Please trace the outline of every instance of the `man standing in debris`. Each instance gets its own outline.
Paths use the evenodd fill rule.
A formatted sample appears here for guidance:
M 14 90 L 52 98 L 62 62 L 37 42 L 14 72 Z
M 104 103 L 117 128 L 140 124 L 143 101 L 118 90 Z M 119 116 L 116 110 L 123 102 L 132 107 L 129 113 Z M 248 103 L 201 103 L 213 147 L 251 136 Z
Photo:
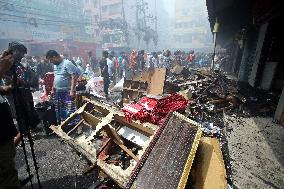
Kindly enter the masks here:
M 47 59 L 41 59 L 40 62 L 37 67 L 37 73 L 39 78 L 42 79 L 44 78 L 45 74 L 49 72 L 53 72 L 53 69 L 52 64 L 49 64 Z
M 97 68 L 98 68 L 97 64 L 97 60 L 96 59 L 93 55 L 93 52 L 91 51 L 88 52 L 89 63 L 92 69 L 92 70 L 96 72 Z
M 118 76 L 120 80 L 123 76 L 123 69 L 124 67 L 122 54 L 121 52 L 118 58 Z
M 53 95 L 55 92 L 55 107 L 56 111 L 57 123 L 60 124 L 62 120 L 63 121 L 70 116 L 71 113 L 75 112 L 76 108 L 75 101 L 76 92 L 75 90 L 76 84 L 78 77 L 78 69 L 73 63 L 66 59 L 64 59 L 54 50 L 49 50 L 46 55 L 46 57 L 50 62 L 54 64 L 54 82 L 52 92 Z
M 113 58 L 112 54 L 109 54 L 107 60 L 108 72 L 111 83 L 112 81 L 113 83 L 114 79 L 113 75 L 114 76 L 113 72 L 114 74 L 114 68 L 113 70 L 114 63 L 113 62 Z
M 16 149 L 14 143 L 14 138 L 17 134 L 17 130 L 14 124 L 9 105 L 7 100 L 4 96 L 13 89 L 9 86 L 0 86 L 0 109 L 1 115 L 0 138 L 0 188 L 7 188 L 20 189 L 20 183 L 18 179 L 17 171 L 15 167 L 14 156 L 15 158 Z M 0 78 L 2 84 L 2 78 L 3 74 L 9 70 L 12 66 L 13 62 L 13 55 L 7 52 L 0 56 Z
M 110 82 L 108 68 L 107 60 L 108 56 L 108 52 L 107 51 L 103 51 L 102 61 L 101 59 L 100 63 L 101 77 L 103 77 L 104 83 L 104 92 L 107 100 L 108 99 L 109 99 L 108 95 L 108 91 Z

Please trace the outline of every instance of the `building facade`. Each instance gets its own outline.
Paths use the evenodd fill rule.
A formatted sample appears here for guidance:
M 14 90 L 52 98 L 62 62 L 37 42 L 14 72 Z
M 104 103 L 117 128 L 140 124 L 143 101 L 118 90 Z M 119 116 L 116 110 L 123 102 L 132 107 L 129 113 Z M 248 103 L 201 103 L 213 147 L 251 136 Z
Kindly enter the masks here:
M 205 0 L 196 1 L 192 0 L 175 0 L 175 18 L 172 23 L 173 31 L 173 48 L 176 49 L 190 50 L 197 49 L 208 49 L 212 46 L 210 42 L 212 41 L 212 37 L 209 25 L 206 24 L 208 23 L 207 18 L 206 4 Z
M 15 40 L 20 41 L 29 47 L 29 54 L 34 55 L 43 55 L 45 50 L 51 47 L 61 50 L 61 53 L 67 53 L 80 54 L 81 49 L 88 48 L 91 50 L 96 49 L 93 26 L 93 22 L 89 17 L 88 12 L 84 10 L 84 3 L 79 0 L 56 0 L 58 1 L 50 0 L 32 0 L 28 1 L 20 0 L 12 0 L 4 2 L 0 2 L 1 8 L 1 16 L 0 20 L 1 24 L 5 23 L 5 27 L 0 27 L 0 36 L 1 44 L 0 48 L 3 50 L 7 48 L 8 43 Z M 80 45 L 77 48 L 76 45 Z
M 209 14 L 209 19 L 212 30 L 217 17 L 220 27 L 217 40 L 217 44 L 228 50 L 229 60 L 226 65 L 226 71 L 235 75 L 238 79 L 240 81 L 247 83 L 253 87 L 271 91 L 280 94 L 282 93 L 275 114 L 275 119 L 280 120 L 281 115 L 284 110 L 284 66 L 283 59 L 281 55 L 281 41 L 283 41 L 283 31 L 282 27 L 279 27 L 283 14 L 281 10 L 283 8 L 280 2 L 275 0 L 269 1 L 266 0 L 238 1 L 229 0 L 224 2 L 220 0 L 213 1 L 207 0 L 207 6 Z
M 101 35 L 103 40 L 102 44 L 103 48 L 108 49 L 115 50 L 119 51 L 124 50 L 128 51 L 134 48 L 138 49 L 142 49 L 155 50 L 161 49 L 167 40 L 167 33 L 169 29 L 167 24 L 169 20 L 168 15 L 163 6 L 163 1 L 161 0 L 101 0 L 101 25 L 102 31 Z

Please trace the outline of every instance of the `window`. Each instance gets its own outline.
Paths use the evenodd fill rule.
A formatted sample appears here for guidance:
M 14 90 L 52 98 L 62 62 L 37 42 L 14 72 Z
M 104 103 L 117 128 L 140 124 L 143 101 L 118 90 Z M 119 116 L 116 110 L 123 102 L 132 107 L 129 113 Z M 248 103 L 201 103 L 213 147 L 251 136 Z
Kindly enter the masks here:
M 187 16 L 188 15 L 188 11 L 190 10 L 186 9 L 183 9 L 181 12 L 181 16 Z
M 117 14 L 121 13 L 121 4 L 119 3 L 114 4 L 109 6 L 109 10 L 110 14 Z
M 102 8 L 102 12 L 105 12 L 103 13 L 107 12 L 108 6 L 103 6 Z
M 93 0 L 94 7 L 98 6 L 97 5 L 97 0 Z
M 99 20 L 99 16 L 97 15 L 95 15 L 95 22 L 97 23 Z

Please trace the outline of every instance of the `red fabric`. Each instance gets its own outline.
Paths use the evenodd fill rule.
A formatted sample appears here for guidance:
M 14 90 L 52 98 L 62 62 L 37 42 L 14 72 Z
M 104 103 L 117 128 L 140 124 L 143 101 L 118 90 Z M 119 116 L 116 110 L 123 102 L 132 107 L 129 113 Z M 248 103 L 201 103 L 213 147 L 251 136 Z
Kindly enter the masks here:
M 140 99 L 139 104 L 143 106 L 146 110 L 153 110 L 156 106 L 158 102 L 156 99 L 146 97 L 142 97 L 144 98 Z
M 195 55 L 194 54 L 190 54 L 188 58 L 188 59 L 189 62 L 193 62 L 194 58 L 195 60 Z
M 133 50 L 130 56 L 130 68 L 134 68 L 136 63 L 137 55 L 137 51 L 135 50 Z
M 122 109 L 126 118 L 128 121 L 135 120 L 139 120 L 143 123 L 144 122 L 148 122 L 159 125 L 162 124 L 168 113 L 180 110 L 185 109 L 188 104 L 188 100 L 187 100 L 182 96 L 176 93 L 161 99 L 157 100 L 152 98 L 144 97 L 137 103 L 135 104 L 133 103 L 126 106 Z
M 115 67 L 118 68 L 119 68 L 119 65 L 118 58 L 115 58 Z
M 54 78 L 54 74 L 52 73 L 46 73 L 43 79 L 44 81 L 45 89 L 45 93 L 46 95 L 50 95 L 50 93 L 52 89 Z
M 122 109 L 126 118 L 130 123 L 132 119 L 136 120 L 137 120 L 137 119 L 141 121 L 142 122 L 146 122 L 148 120 L 148 116 L 149 116 L 146 110 L 143 106 L 143 105 L 136 103 L 138 104 L 130 104 L 126 106 Z

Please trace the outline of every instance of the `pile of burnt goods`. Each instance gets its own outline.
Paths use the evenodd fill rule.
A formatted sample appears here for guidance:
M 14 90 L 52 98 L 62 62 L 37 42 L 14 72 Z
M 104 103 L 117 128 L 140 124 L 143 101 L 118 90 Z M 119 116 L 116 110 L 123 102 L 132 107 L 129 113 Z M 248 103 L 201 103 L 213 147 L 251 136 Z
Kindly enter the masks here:
M 175 67 L 175 70 L 155 69 L 145 73 L 137 73 L 130 78 L 125 78 L 122 88 L 122 102 L 121 107 L 111 105 L 100 100 L 84 99 L 84 104 L 73 114 L 59 126 L 51 126 L 52 130 L 61 138 L 89 161 L 90 167 L 84 172 L 87 174 L 93 171 L 100 171 L 98 182 L 92 188 L 135 188 L 139 189 L 160 188 L 226 188 L 232 184 L 231 177 L 230 158 L 226 138 L 223 133 L 224 123 L 223 119 L 224 111 L 228 114 L 236 114 L 241 116 L 257 114 L 253 109 L 257 107 L 257 112 L 268 114 L 275 108 L 274 104 L 277 100 L 277 96 L 271 93 L 264 93 L 234 81 L 219 73 L 213 73 L 205 69 L 195 70 Z

